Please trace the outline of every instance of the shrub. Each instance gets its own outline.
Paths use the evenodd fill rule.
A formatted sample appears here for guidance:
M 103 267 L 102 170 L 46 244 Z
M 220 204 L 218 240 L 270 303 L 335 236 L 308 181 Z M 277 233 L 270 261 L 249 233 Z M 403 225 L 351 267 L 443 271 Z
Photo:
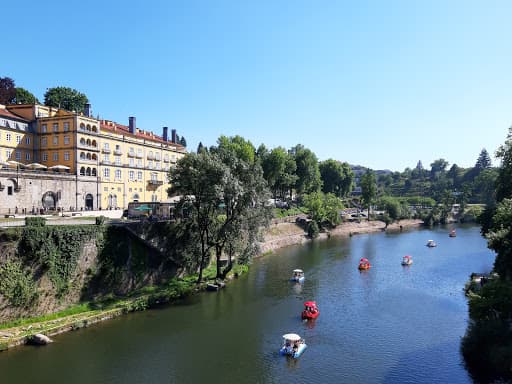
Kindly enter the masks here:
M 311 221 L 308 226 L 307 231 L 309 237 L 313 239 L 318 237 L 320 231 L 317 223 L 315 222 L 317 221 Z
M 25 220 L 25 224 L 26 226 L 37 227 L 44 227 L 46 224 L 46 219 L 43 217 L 26 217 Z

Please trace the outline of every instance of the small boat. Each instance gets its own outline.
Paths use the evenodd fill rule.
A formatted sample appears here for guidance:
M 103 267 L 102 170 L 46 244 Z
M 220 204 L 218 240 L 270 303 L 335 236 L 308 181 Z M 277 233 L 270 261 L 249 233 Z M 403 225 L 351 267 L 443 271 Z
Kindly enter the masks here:
M 368 259 L 365 258 L 361 258 L 359 264 L 358 269 L 361 270 L 366 270 L 370 269 L 371 265 Z
M 412 265 L 413 261 L 411 256 L 407 255 L 405 256 L 404 256 L 401 263 L 403 266 L 407 266 Z
M 306 301 L 308 302 L 304 302 L 304 309 L 302 312 L 302 316 L 301 314 L 302 319 L 310 320 L 311 319 L 316 319 L 319 315 L 319 311 L 315 301 Z
M 291 281 L 302 283 L 305 279 L 305 276 L 303 270 L 299 269 L 295 269 L 294 271 L 293 269 L 293 274 L 290 280 Z
M 290 356 L 294 358 L 298 358 L 303 353 L 307 346 L 304 339 L 302 339 L 298 334 L 291 333 L 283 335 L 284 342 L 280 350 L 280 354 Z
M 426 246 L 429 247 L 435 247 L 438 245 L 433 241 L 435 240 L 428 240 Z
M 456 233 L 455 229 L 452 229 L 449 234 L 449 237 L 456 237 Z

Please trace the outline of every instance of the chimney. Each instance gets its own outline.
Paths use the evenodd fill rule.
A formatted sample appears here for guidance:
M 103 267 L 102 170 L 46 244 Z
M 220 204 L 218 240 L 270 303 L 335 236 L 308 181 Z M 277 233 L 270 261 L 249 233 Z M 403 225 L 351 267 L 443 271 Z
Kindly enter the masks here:
M 171 141 L 172 143 L 176 143 L 176 129 L 172 129 L 171 132 Z
M 168 127 L 163 127 L 163 136 L 162 134 L 163 141 L 168 141 Z
M 129 117 L 129 132 L 132 134 L 136 134 L 136 118 L 134 117 Z
M 84 115 L 87 117 L 91 117 L 92 112 L 91 108 L 91 104 L 90 103 L 86 103 L 84 106 Z

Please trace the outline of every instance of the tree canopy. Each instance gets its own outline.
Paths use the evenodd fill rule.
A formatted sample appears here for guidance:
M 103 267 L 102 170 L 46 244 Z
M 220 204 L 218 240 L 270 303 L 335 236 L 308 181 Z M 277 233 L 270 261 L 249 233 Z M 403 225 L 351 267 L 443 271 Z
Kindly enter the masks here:
M 32 93 L 25 89 L 20 87 L 16 87 L 16 94 L 14 102 L 16 104 L 39 104 L 39 101 Z
M 299 194 L 315 192 L 320 190 L 322 184 L 317 157 L 313 152 L 302 145 L 299 144 L 291 149 L 291 154 L 294 156 L 297 169 L 296 174 L 298 177 L 296 183 L 296 189 Z
M 89 101 L 86 95 L 74 89 L 66 87 L 55 87 L 48 89 L 44 96 L 44 104 L 48 106 L 60 108 L 70 111 L 81 112 L 83 111 L 85 106 Z
M 377 194 L 377 186 L 375 173 L 372 170 L 368 169 L 365 174 L 362 175 L 360 183 L 362 192 L 362 199 L 364 203 L 368 210 L 368 222 L 370 219 L 370 211 L 371 205 L 375 198 Z
M 1 78 L 0 76 L 0 104 L 5 104 L 3 105 L 11 104 L 13 103 L 16 97 L 16 89 L 14 80 L 8 77 L 5 77 Z
M 333 159 L 329 159 L 320 163 L 319 167 L 322 183 L 323 181 L 322 191 L 325 193 L 332 193 L 339 197 L 344 197 L 350 192 L 354 177 L 354 175 L 348 163 L 342 163 Z

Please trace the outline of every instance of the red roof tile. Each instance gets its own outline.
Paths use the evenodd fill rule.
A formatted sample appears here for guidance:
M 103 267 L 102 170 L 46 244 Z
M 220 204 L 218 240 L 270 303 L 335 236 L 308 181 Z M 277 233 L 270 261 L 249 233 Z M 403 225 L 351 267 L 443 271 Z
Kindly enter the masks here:
M 11 118 L 28 123 L 29 121 L 11 112 L 4 108 L 0 108 L 0 115 L 6 117 Z

